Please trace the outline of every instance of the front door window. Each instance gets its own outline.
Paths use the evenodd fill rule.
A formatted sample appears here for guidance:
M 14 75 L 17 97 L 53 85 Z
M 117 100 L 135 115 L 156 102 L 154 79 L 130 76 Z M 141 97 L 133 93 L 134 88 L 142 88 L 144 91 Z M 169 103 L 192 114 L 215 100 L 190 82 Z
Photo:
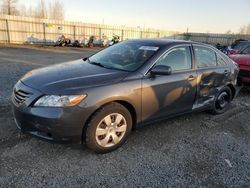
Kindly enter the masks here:
M 171 50 L 160 58 L 156 64 L 157 65 L 162 65 L 171 67 L 173 71 L 177 71 L 184 70 L 192 69 L 192 61 L 190 48 L 187 46 L 185 47 L 177 47 Z

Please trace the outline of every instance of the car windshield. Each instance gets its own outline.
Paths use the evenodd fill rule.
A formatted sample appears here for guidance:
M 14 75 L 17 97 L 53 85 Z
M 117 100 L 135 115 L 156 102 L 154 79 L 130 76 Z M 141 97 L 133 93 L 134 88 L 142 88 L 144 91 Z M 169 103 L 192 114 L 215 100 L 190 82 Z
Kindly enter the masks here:
M 140 67 L 154 55 L 159 49 L 159 47 L 154 45 L 148 45 L 145 43 L 141 42 L 129 41 L 125 41 L 127 42 L 122 42 L 103 50 L 92 56 L 88 59 L 89 63 L 104 67 L 106 68 L 115 69 L 119 70 L 132 72 L 136 70 Z

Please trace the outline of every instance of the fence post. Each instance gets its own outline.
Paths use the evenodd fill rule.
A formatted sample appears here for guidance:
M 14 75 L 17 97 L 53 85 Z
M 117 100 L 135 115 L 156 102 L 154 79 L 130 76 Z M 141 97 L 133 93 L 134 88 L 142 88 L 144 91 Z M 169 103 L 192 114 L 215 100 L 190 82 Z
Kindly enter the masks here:
M 102 31 L 100 26 L 99 31 L 99 38 L 102 39 Z
M 143 38 L 143 31 L 141 31 L 140 36 L 140 38 Z
M 123 42 L 124 38 L 124 30 L 122 28 L 121 33 L 121 39 Z
M 160 38 L 160 32 L 158 32 L 157 35 L 158 38 Z
M 74 24 L 73 29 L 73 36 L 75 42 L 76 39 L 76 26 Z
M 46 25 L 47 24 L 43 23 L 43 34 L 44 42 L 46 45 Z
M 8 19 L 4 20 L 6 21 L 6 29 L 7 39 L 7 43 L 10 43 L 10 37 L 9 28 Z

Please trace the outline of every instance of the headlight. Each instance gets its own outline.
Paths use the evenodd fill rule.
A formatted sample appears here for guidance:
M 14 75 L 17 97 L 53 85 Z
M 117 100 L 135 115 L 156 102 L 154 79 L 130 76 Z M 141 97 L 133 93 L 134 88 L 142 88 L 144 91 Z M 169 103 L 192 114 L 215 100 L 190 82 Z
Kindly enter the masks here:
M 46 95 L 37 100 L 34 106 L 51 107 L 59 107 L 74 106 L 78 104 L 84 99 L 88 96 L 86 95 L 65 95 L 61 96 L 53 95 Z

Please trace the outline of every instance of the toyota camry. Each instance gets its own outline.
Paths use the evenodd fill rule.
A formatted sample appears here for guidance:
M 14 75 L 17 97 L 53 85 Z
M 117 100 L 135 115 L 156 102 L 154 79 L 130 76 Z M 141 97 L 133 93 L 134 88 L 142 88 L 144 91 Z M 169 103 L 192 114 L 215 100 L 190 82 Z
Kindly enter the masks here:
M 237 77 L 239 70 L 238 65 L 221 52 L 209 45 L 187 41 L 182 41 L 159 39 L 140 39 L 125 41 L 105 49 L 89 57 L 74 61 L 55 65 L 31 71 L 22 77 L 14 87 L 12 97 L 14 116 L 17 127 L 23 132 L 48 141 L 60 143 L 84 143 L 95 152 L 102 153 L 113 151 L 122 145 L 127 139 L 129 134 L 136 126 L 148 124 L 156 121 L 196 111 L 208 110 L 214 114 L 220 114 L 225 112 L 238 92 Z

